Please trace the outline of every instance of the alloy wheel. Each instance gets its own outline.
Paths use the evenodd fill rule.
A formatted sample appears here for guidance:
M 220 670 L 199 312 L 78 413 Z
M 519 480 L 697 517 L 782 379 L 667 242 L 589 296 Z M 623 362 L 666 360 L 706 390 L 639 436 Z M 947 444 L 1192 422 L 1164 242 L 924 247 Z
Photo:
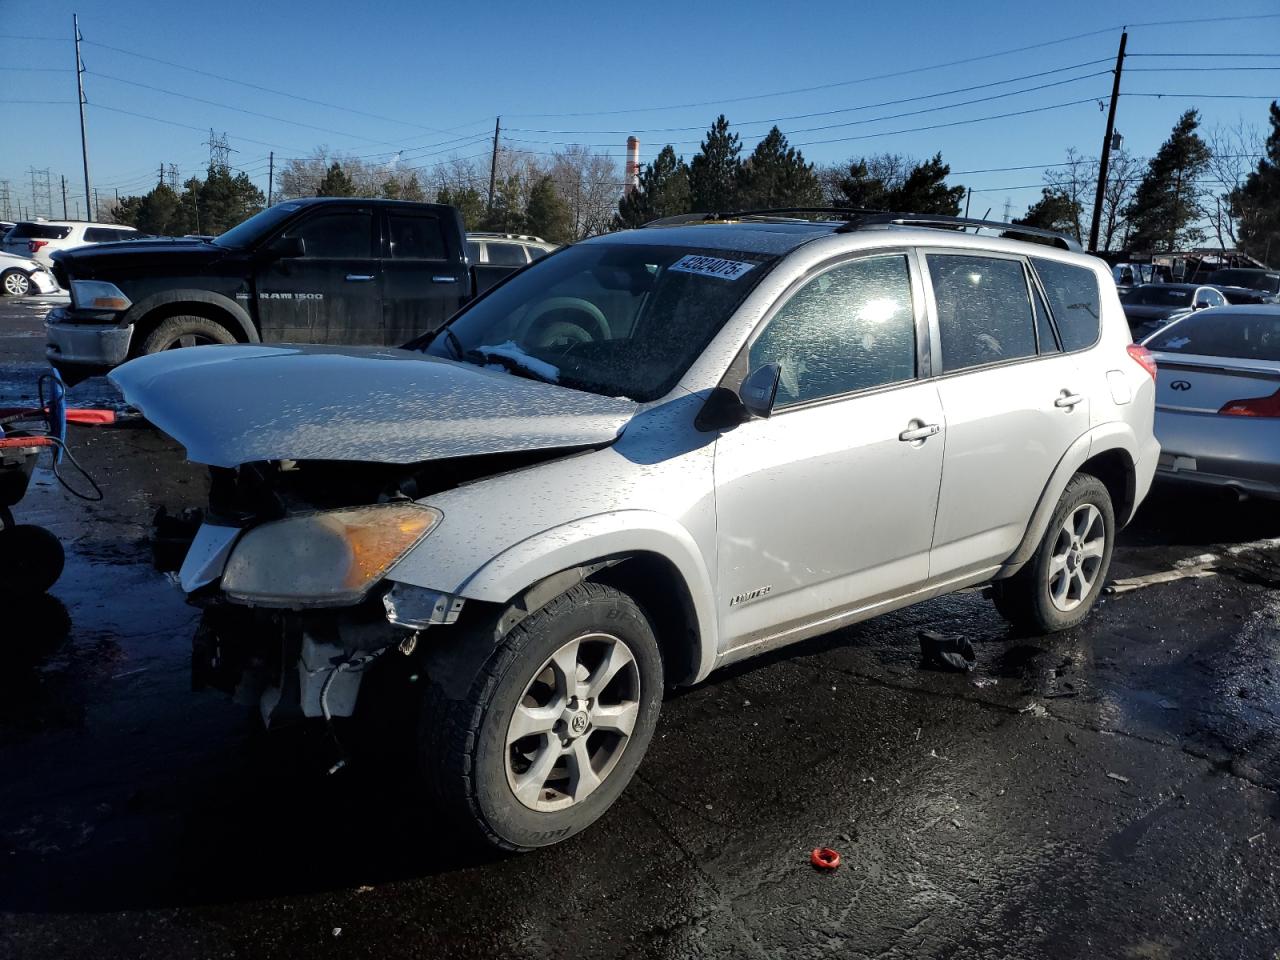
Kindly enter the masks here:
M 1106 528 L 1102 513 L 1091 503 L 1081 503 L 1068 514 L 1056 536 L 1048 567 L 1047 583 L 1050 598 L 1055 607 L 1062 612 L 1070 612 L 1084 602 L 1094 587 L 1106 552 Z
M 507 782 L 522 805 L 540 812 L 562 810 L 581 802 L 599 787 L 616 766 L 635 728 L 640 708 L 640 672 L 633 653 L 619 637 L 594 631 L 568 641 L 546 660 L 529 681 L 509 723 L 505 742 Z
M 13 272 L 8 274 L 4 278 L 4 289 L 6 293 L 11 296 L 24 296 L 28 294 L 30 290 L 31 284 L 29 277 L 19 272 Z

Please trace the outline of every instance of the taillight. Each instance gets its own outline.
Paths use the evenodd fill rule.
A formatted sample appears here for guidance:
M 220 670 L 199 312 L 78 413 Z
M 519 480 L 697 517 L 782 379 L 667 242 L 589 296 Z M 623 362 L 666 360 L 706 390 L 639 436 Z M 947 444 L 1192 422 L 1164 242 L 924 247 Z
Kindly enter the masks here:
M 1127 352 L 1133 360 L 1146 370 L 1153 380 L 1157 377 L 1157 365 L 1153 355 L 1149 350 L 1144 347 L 1137 344 L 1129 344 L 1127 348 Z
M 28 243 L 29 250 L 31 253 L 35 253 L 48 244 L 48 240 L 29 240 Z
M 1233 400 L 1224 405 L 1218 412 L 1223 415 L 1253 417 L 1280 418 L 1280 389 L 1268 396 Z

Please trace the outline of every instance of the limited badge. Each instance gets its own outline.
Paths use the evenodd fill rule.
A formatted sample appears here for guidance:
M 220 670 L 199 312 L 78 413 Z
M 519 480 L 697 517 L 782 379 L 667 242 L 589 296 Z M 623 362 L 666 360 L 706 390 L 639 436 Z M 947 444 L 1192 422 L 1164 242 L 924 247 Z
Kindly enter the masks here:
M 699 255 L 686 255 L 670 267 L 671 271 L 710 276 L 730 280 L 735 280 L 747 273 L 756 265 L 752 263 Z

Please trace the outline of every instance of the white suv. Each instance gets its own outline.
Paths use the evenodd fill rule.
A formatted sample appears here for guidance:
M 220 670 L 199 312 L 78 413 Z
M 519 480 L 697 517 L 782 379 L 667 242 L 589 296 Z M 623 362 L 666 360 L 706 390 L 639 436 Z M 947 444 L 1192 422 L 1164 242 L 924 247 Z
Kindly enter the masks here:
M 41 220 L 18 222 L 3 238 L 3 252 L 33 259 L 47 268 L 52 268 L 52 254 L 56 251 L 90 244 L 133 239 L 138 235 L 137 229 L 128 226 L 80 221 Z
M 468 259 L 471 264 L 487 264 L 503 266 L 522 266 L 558 249 L 558 245 L 535 236 L 498 233 L 494 232 L 470 232 L 466 234 Z
M 138 358 L 111 374 L 129 402 L 213 469 L 209 508 L 179 578 L 207 615 L 194 649 L 196 682 L 253 695 L 265 719 L 350 716 L 364 676 L 377 658 L 409 659 L 393 676 L 426 678 L 420 737 L 424 776 L 463 824 L 503 849 L 543 847 L 578 832 L 605 813 L 634 773 L 655 730 L 665 686 L 696 683 L 723 665 L 964 587 L 992 582 L 996 607 L 1024 630 L 1052 632 L 1081 622 L 1101 592 L 1116 536 L 1148 491 L 1159 454 L 1153 431 L 1155 369 L 1148 352 L 1132 343 L 1107 265 L 1053 234 L 981 221 L 854 213 L 846 223 L 742 217 L 733 222 L 662 225 L 591 239 L 532 265 L 464 308 L 441 332 L 400 349 L 250 345 L 201 347 Z M 1054 241 L 1054 246 L 980 233 L 989 229 Z

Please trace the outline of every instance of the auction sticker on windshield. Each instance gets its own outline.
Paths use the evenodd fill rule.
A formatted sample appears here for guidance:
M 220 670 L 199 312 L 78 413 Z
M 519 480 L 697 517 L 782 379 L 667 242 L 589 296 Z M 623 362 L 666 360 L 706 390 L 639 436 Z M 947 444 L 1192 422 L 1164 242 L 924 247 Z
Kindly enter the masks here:
M 671 265 L 670 270 L 734 280 L 738 279 L 752 269 L 756 264 L 700 255 L 688 255 Z

